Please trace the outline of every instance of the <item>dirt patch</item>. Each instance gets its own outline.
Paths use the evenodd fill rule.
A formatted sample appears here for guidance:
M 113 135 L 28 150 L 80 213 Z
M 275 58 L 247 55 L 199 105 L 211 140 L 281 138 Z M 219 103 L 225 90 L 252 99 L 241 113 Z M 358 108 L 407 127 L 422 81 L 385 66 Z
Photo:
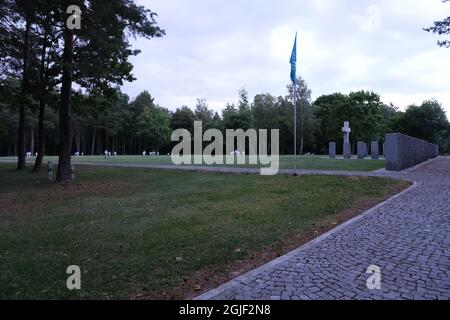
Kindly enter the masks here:
M 50 188 L 47 188 L 45 194 L 51 196 L 58 198 L 66 198 L 75 197 L 80 195 L 89 194 L 102 195 L 120 191 L 129 188 L 130 184 L 128 182 L 115 180 L 114 183 L 108 182 L 95 182 L 65 183 L 52 185 Z
M 74 198 L 81 196 L 93 195 L 97 196 L 106 195 L 124 190 L 130 188 L 130 183 L 123 181 L 114 181 L 114 183 L 108 182 L 80 182 L 64 183 L 49 185 L 33 191 L 25 190 L 17 190 L 14 192 L 3 193 L 0 198 L 2 205 L 0 209 L 0 212 L 30 213 L 45 206 L 45 203 L 60 200 L 64 200 Z
M 346 177 L 347 180 L 352 181 L 357 181 L 361 180 L 361 177 L 353 176 L 349 176 L 351 177 Z
M 288 253 L 336 227 L 341 224 L 357 216 L 394 195 L 399 193 L 409 187 L 411 184 L 405 181 L 386 192 L 383 196 L 363 198 L 352 206 L 323 220 L 318 224 L 312 224 L 309 228 L 282 240 L 274 246 L 263 248 L 262 250 L 249 253 L 244 259 L 233 262 L 221 268 L 221 270 L 206 268 L 200 270 L 190 277 L 183 277 L 182 281 L 177 287 L 153 292 L 140 292 L 139 288 L 136 293 L 130 297 L 134 299 L 151 299 L 158 300 L 191 299 L 258 267 Z

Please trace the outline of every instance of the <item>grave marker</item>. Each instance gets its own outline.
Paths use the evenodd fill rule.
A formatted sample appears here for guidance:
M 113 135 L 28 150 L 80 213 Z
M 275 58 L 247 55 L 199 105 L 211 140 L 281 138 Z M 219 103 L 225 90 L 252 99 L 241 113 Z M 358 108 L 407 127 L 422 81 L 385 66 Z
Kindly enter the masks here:
M 49 161 L 47 165 L 48 180 L 51 181 L 53 181 L 53 170 L 54 170 L 53 166 L 53 162 Z
M 329 156 L 331 159 L 335 159 L 336 157 L 336 143 L 334 142 L 330 142 L 329 145 Z
M 371 158 L 374 160 L 378 160 L 379 158 L 379 142 L 377 141 L 373 141 L 371 144 Z
M 350 134 L 352 131 L 351 129 L 348 121 L 345 121 L 344 124 L 344 128 L 343 126 L 342 131 L 344 135 L 344 144 L 343 142 L 344 158 L 346 159 L 350 159 L 351 157 L 351 149 L 350 138 Z

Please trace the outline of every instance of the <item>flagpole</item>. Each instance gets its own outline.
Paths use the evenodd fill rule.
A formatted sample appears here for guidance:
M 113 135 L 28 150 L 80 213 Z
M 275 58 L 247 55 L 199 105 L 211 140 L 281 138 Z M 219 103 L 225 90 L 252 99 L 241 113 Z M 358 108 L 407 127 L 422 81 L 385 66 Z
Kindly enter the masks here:
M 292 52 L 290 61 L 291 67 L 291 80 L 293 84 L 293 94 L 294 116 L 294 163 L 295 169 L 294 176 L 297 176 L 297 117 L 296 94 L 296 85 L 297 79 L 296 74 L 297 52 L 297 34 L 296 32 L 295 37 L 294 46 Z
M 297 176 L 297 117 L 296 98 L 296 80 L 293 84 L 293 94 L 294 114 L 294 159 L 295 169 L 294 176 Z

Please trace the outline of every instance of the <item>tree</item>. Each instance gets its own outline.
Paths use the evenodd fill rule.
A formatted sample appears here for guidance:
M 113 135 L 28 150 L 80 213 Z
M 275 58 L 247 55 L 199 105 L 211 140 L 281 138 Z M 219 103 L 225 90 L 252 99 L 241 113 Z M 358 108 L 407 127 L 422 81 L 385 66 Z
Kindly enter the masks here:
M 145 141 L 144 143 L 144 147 L 147 148 L 149 147 L 158 152 L 160 151 L 160 149 L 168 145 L 170 140 L 170 125 L 169 114 L 168 110 L 164 109 L 160 107 L 146 107 L 142 113 L 139 118 L 139 129 L 138 131 Z
M 238 107 L 239 113 L 241 120 L 242 129 L 245 130 L 249 129 L 252 127 L 252 123 L 253 119 L 251 107 L 249 101 L 247 89 L 243 88 L 239 90 L 239 96 Z
M 3 30 L 0 34 L 0 55 L 2 71 L 15 72 L 17 77 L 18 71 L 21 70 L 21 98 L 18 137 L 18 169 L 23 169 L 25 162 L 25 149 L 26 107 L 31 104 L 29 97 L 33 87 L 33 77 L 39 85 L 40 105 L 39 137 L 44 137 L 43 129 L 46 100 L 45 98 L 50 86 L 46 86 L 49 66 L 58 66 L 58 70 L 51 75 L 56 84 L 60 84 L 60 120 L 59 126 L 60 156 L 58 166 L 57 181 L 70 180 L 70 158 L 72 147 L 72 84 L 75 83 L 85 91 L 98 93 L 107 90 L 114 84 L 122 84 L 123 80 L 132 81 L 132 65 L 128 60 L 130 56 L 138 55 L 139 50 L 130 50 L 129 36 L 149 38 L 164 36 L 164 31 L 157 26 L 155 19 L 156 14 L 130 0 L 112 0 L 108 1 L 94 0 L 56 0 L 52 1 L 2 0 L 0 4 L 0 26 Z M 65 22 L 74 17 L 66 10 L 70 7 L 77 6 L 81 11 L 83 19 L 79 30 L 74 30 Z M 42 159 L 38 159 L 35 168 L 39 169 Z M 40 151 L 45 150 L 43 143 L 39 143 Z M 58 48 L 53 51 L 49 48 Z
M 138 132 L 138 128 L 135 124 L 139 123 L 140 117 L 146 108 L 155 108 L 154 99 L 148 91 L 143 91 L 132 101 L 129 107 L 129 117 L 127 121 L 127 124 L 131 134 L 134 138 L 134 143 L 132 140 L 131 144 L 134 145 L 134 149 L 139 153 L 142 152 L 143 145 L 143 141 Z
M 277 114 L 277 99 L 273 96 L 267 93 L 268 94 L 257 94 L 254 98 L 252 106 L 253 120 L 253 127 L 256 129 L 278 129 Z
M 320 129 L 321 134 L 320 139 L 321 144 L 325 146 L 329 141 L 342 141 L 342 135 L 341 131 L 342 125 L 342 121 L 341 117 L 338 119 L 335 118 L 336 110 L 344 108 L 348 103 L 348 98 L 345 94 L 338 93 L 327 95 L 323 95 L 317 98 L 313 104 L 316 108 L 315 114 L 319 121 L 321 130 Z
M 222 116 L 224 129 L 242 129 L 243 127 L 239 113 L 238 109 L 232 104 L 227 104 L 225 108 L 225 109 L 222 110 Z
M 203 123 L 203 128 L 206 129 L 210 127 L 214 114 L 212 110 L 209 109 L 207 104 L 206 99 L 197 99 L 197 103 L 195 109 L 195 120 L 198 121 L 202 121 Z
M 52 11 L 47 9 L 48 1 L 21 1 L 1 1 L 0 5 L 3 13 L 0 17 L 0 23 L 2 30 L 0 56 L 4 73 L 7 77 L 20 78 L 22 84 L 19 96 L 20 98 L 18 135 L 18 169 L 22 170 L 25 166 L 25 142 L 27 126 L 31 126 L 32 137 L 34 137 L 34 119 L 28 120 L 28 114 L 30 110 L 34 112 L 36 101 L 39 102 L 38 151 L 39 155 L 37 158 L 34 171 L 38 171 L 42 163 L 42 158 L 45 151 L 44 139 L 44 116 L 48 93 L 51 89 L 49 83 L 51 70 L 60 64 L 49 62 L 49 56 L 54 55 L 59 42 L 55 40 L 51 41 L 52 34 L 56 33 L 53 27 Z M 30 150 L 34 150 L 34 143 L 31 143 Z M 21 69 L 21 76 L 17 73 Z
M 16 135 L 19 121 L 17 112 L 19 101 L 17 92 L 20 92 L 21 83 L 16 79 L 5 79 L 0 82 L 0 98 L 1 96 L 0 105 L 0 148 L 6 155 L 10 156 L 15 153 L 16 153 L 17 147 Z
M 195 114 L 191 109 L 186 106 L 182 106 L 184 107 L 178 109 L 172 114 L 171 119 L 170 126 L 172 130 L 183 129 L 185 129 L 192 133 L 193 133 L 193 127 L 195 119 Z
M 320 143 L 325 146 L 330 141 L 343 141 L 341 129 L 344 121 L 349 121 L 352 128 L 351 142 L 354 148 L 358 140 L 370 141 L 372 140 L 381 139 L 384 133 L 382 129 L 386 127 L 383 112 L 387 107 L 381 101 L 379 95 L 372 92 L 361 91 L 357 92 L 353 92 L 348 95 L 337 93 L 330 95 L 325 95 L 318 98 L 314 103 L 316 109 L 315 113 L 320 124 L 321 130 Z
M 408 107 L 406 111 L 398 117 L 394 126 L 396 130 L 404 134 L 425 140 L 430 142 L 439 144 L 442 151 L 446 144 L 450 130 L 450 125 L 445 112 L 440 103 L 434 100 L 433 100 L 423 102 L 421 106 L 415 106 L 415 105 Z
M 447 18 L 441 21 L 434 22 L 434 26 L 427 28 L 424 29 L 425 31 L 440 35 L 446 35 L 450 34 L 450 17 L 447 17 Z M 438 41 L 438 45 L 442 47 L 450 48 L 450 42 L 449 40 L 445 40 L 443 41 Z M 446 2 L 450 1 L 450 0 L 444 0 L 441 2 Z
M 13 76 L 21 80 L 19 111 L 19 119 L 17 139 L 17 146 L 18 158 L 17 169 L 22 171 L 25 167 L 25 140 L 27 120 L 27 107 L 30 103 L 30 87 L 31 67 L 32 45 L 32 26 L 35 15 L 35 9 L 32 1 L 21 0 L 15 1 L 5 0 L 0 2 L 0 16 L 1 36 L 0 57 L 2 64 L 2 70 L 6 73 L 7 77 Z
M 247 130 L 252 127 L 252 110 L 250 104 L 249 105 L 248 93 L 245 88 L 241 88 L 238 93 L 239 99 L 237 108 L 234 104 L 227 104 L 225 108 L 222 111 L 222 119 L 223 129 L 238 129 Z
M 278 97 L 277 102 L 275 105 L 276 111 L 275 121 L 280 132 L 280 152 L 283 154 L 293 154 L 294 148 L 293 149 L 294 135 L 294 131 L 293 110 L 293 106 L 292 102 L 290 98 L 282 97 Z
M 155 106 L 154 99 L 149 92 L 145 90 L 145 91 L 141 92 L 133 101 L 130 105 L 130 109 L 132 113 L 133 119 L 133 120 L 137 120 L 142 113 L 145 109 L 146 108 L 154 108 Z
M 36 42 L 36 72 L 38 75 L 34 89 L 34 95 L 39 104 L 38 132 L 37 155 L 34 167 L 33 172 L 40 172 L 42 165 L 44 156 L 46 151 L 45 136 L 45 121 L 46 107 L 55 97 L 55 89 L 58 83 L 56 76 L 60 73 L 60 65 L 57 56 L 60 49 L 60 43 L 57 39 L 57 30 L 55 27 L 55 18 L 51 11 L 48 10 L 47 5 L 45 1 L 38 1 L 36 4 L 36 30 L 39 35 Z
M 299 155 L 303 154 L 304 142 L 305 130 L 305 126 L 304 124 L 305 120 L 305 116 L 308 112 L 308 109 L 311 105 L 311 91 L 308 87 L 305 81 L 300 77 L 297 78 L 296 90 L 295 94 L 296 100 L 297 115 L 298 119 L 297 123 L 300 127 L 300 130 L 296 130 L 300 136 L 300 148 Z M 290 98 L 292 99 L 294 96 L 293 90 L 294 90 L 293 84 L 290 84 L 287 86 L 289 94 L 288 100 Z
M 224 132 L 223 120 L 218 113 L 219 112 L 214 112 L 214 115 L 211 121 L 210 128 L 216 129 L 221 131 Z
M 98 0 L 61 0 L 55 2 L 58 7 L 54 8 L 60 17 L 64 17 L 62 29 L 64 42 L 62 61 L 63 68 L 62 77 L 60 116 L 60 151 L 57 176 L 57 181 L 69 181 L 71 177 L 72 115 L 71 105 L 72 85 L 74 81 L 80 86 L 90 91 L 107 89 L 111 84 L 122 84 L 123 80 L 131 81 L 135 78 L 131 75 L 132 65 L 127 61 L 130 56 L 137 55 L 140 51 L 130 49 L 127 35 L 142 36 L 148 39 L 163 36 L 165 32 L 156 25 L 154 13 L 136 4 L 131 0 L 111 0 L 106 2 Z M 80 30 L 74 31 L 65 22 L 69 17 L 65 12 L 70 5 L 78 5 L 81 10 L 83 18 Z
M 72 107 L 71 100 L 73 76 L 74 36 L 74 31 L 64 24 L 63 30 L 64 46 L 62 58 L 62 79 L 61 94 L 59 116 L 59 137 L 60 141 L 59 148 L 59 152 L 58 167 L 56 179 L 58 181 L 70 181 L 72 176 L 71 169 L 72 129 Z
M 382 109 L 384 105 L 381 101 L 381 99 L 379 95 L 373 92 L 363 91 L 349 93 L 349 96 L 353 119 L 352 127 L 354 131 L 354 136 L 355 140 L 372 141 L 382 138 L 382 130 L 384 121 L 383 116 Z

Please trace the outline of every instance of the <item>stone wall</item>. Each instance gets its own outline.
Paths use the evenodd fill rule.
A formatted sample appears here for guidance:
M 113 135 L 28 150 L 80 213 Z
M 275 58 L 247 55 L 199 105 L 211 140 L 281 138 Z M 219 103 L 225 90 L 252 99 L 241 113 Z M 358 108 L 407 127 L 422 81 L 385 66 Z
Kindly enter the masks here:
M 385 151 L 384 151 L 386 159 L 386 170 L 393 171 L 401 171 L 426 161 L 430 159 L 438 157 L 439 153 L 437 145 L 426 141 L 398 133 L 391 134 L 386 135 Z

